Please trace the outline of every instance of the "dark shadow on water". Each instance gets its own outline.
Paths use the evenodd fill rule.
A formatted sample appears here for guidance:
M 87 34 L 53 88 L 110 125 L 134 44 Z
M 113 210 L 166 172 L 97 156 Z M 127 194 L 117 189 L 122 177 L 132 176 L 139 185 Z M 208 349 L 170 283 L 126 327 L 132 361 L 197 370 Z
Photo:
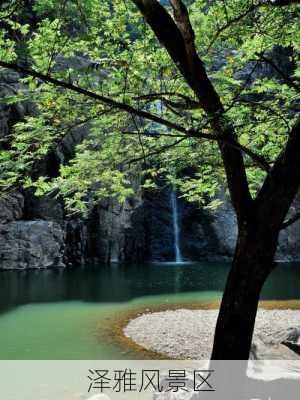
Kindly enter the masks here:
M 110 267 L 100 264 L 65 270 L 60 269 L 39 271 L 1 271 L 0 276 L 0 313 L 5 312 L 19 305 L 30 303 L 58 302 L 78 300 L 80 301 L 105 303 L 126 302 L 139 297 L 175 293 L 211 291 L 216 292 L 222 292 L 229 269 L 229 264 L 223 263 L 203 263 L 158 263 L 139 265 L 114 265 Z M 300 299 L 300 263 L 297 264 L 280 264 L 268 280 L 263 291 L 262 299 L 279 300 Z M 195 292 L 195 301 L 197 300 Z

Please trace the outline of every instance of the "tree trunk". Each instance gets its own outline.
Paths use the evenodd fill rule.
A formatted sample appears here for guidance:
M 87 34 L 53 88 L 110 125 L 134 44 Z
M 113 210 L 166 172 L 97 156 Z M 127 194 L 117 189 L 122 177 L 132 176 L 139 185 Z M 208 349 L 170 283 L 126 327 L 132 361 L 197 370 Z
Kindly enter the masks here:
M 274 259 L 279 231 L 277 232 L 272 232 L 262 229 L 262 222 L 258 222 L 250 226 L 244 226 L 240 228 L 232 267 L 228 277 L 222 301 L 217 323 L 211 360 L 248 360 L 250 353 L 252 339 L 260 294 L 262 288 L 266 279 L 274 267 Z

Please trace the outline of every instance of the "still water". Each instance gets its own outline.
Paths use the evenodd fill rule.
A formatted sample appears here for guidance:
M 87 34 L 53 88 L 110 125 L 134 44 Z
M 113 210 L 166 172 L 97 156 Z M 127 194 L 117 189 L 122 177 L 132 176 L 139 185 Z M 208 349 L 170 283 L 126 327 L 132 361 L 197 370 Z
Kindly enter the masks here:
M 15 272 L 0 272 L 0 359 L 134 359 L 132 351 L 122 348 L 101 334 L 111 317 L 120 318 L 131 310 L 153 306 L 215 301 L 221 296 L 229 266 L 224 263 L 199 263 L 195 264 L 158 264 L 109 267 L 98 265 L 68 270 L 58 270 Z M 300 299 L 300 264 L 280 264 L 267 281 L 262 294 L 262 299 L 275 300 L 285 300 Z

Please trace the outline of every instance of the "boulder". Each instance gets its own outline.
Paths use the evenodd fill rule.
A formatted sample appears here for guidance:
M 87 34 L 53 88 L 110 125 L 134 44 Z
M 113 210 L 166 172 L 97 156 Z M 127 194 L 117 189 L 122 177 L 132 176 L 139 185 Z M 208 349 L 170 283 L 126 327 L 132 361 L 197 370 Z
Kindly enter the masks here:
M 253 360 L 299 360 L 299 356 L 291 349 L 281 343 L 272 342 L 265 340 L 265 338 L 261 336 L 256 336 L 253 340 L 251 348 L 250 358 Z
M 282 331 L 281 330 L 278 334 L 279 340 L 280 338 L 281 343 L 297 354 L 300 355 L 300 326 L 296 327 L 291 327 Z
M 251 359 L 267 359 L 272 360 L 276 359 L 281 360 L 286 359 L 292 360 L 294 359 L 299 360 L 300 348 L 300 326 L 294 326 L 286 328 L 274 332 L 270 335 L 256 335 L 253 340 L 251 351 Z
M 38 220 L 34 221 L 18 221 L 0 225 L 0 269 L 34 269 L 64 267 L 63 257 L 64 255 L 64 232 L 60 225 L 51 221 L 45 221 Z

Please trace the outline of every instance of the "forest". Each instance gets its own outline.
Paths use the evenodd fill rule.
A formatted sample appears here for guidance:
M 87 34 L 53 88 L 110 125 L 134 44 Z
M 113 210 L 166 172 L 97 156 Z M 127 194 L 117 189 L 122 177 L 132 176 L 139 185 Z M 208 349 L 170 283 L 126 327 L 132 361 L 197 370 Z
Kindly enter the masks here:
M 48 220 L 30 226 L 34 230 L 33 248 L 47 228 L 56 239 L 55 245 L 47 245 L 32 261 L 24 248 L 23 264 L 38 266 L 42 257 L 50 265 L 49 258 L 69 241 L 73 245 L 66 251 L 69 265 L 75 264 L 83 253 L 97 258 L 100 247 L 106 246 L 101 255 L 103 263 L 112 261 L 117 241 L 121 242 L 123 262 L 149 261 L 145 254 L 160 253 L 165 262 L 171 253 L 178 263 L 209 254 L 211 259 L 219 253 L 231 263 L 220 305 L 211 356 L 215 360 L 248 360 L 250 353 L 259 301 L 265 283 L 276 268 L 279 236 L 298 244 L 300 212 L 297 197 L 300 187 L 300 127 L 299 110 L 300 68 L 299 59 L 300 37 L 300 9 L 298 0 L 131 0 L 3 0 L 0 7 L 0 78 L 1 84 L 0 123 L 0 205 L 1 235 L 0 261 L 21 266 L 14 244 L 19 236 L 7 227 L 15 221 Z M 210 237 L 212 215 L 226 221 L 218 236 L 221 251 Z M 164 213 L 165 203 L 170 207 L 170 244 L 164 237 L 164 224 L 156 222 Z M 149 251 L 150 240 L 144 239 L 142 222 L 151 211 L 146 228 L 157 240 Z M 300 248 L 294 254 L 289 246 L 284 251 L 291 261 L 299 260 Z M 204 233 L 199 240 L 199 228 L 192 228 L 196 218 L 201 218 Z M 64 265 L 64 256 L 55 256 L 54 265 Z M 193 252 L 184 243 L 184 236 L 192 240 Z M 182 224 L 183 209 L 190 213 L 186 223 Z M 100 212 L 101 227 L 97 227 L 95 212 Z M 84 244 L 87 230 L 93 239 Z M 126 230 L 126 237 L 121 239 L 120 226 Z M 118 227 L 114 229 L 110 218 L 118 220 Z M 22 226 L 24 237 L 32 234 Z M 62 232 L 57 220 L 68 228 Z M 229 239 L 231 244 L 230 250 L 223 248 Z M 108 217 L 106 211 L 112 204 L 113 208 Z

